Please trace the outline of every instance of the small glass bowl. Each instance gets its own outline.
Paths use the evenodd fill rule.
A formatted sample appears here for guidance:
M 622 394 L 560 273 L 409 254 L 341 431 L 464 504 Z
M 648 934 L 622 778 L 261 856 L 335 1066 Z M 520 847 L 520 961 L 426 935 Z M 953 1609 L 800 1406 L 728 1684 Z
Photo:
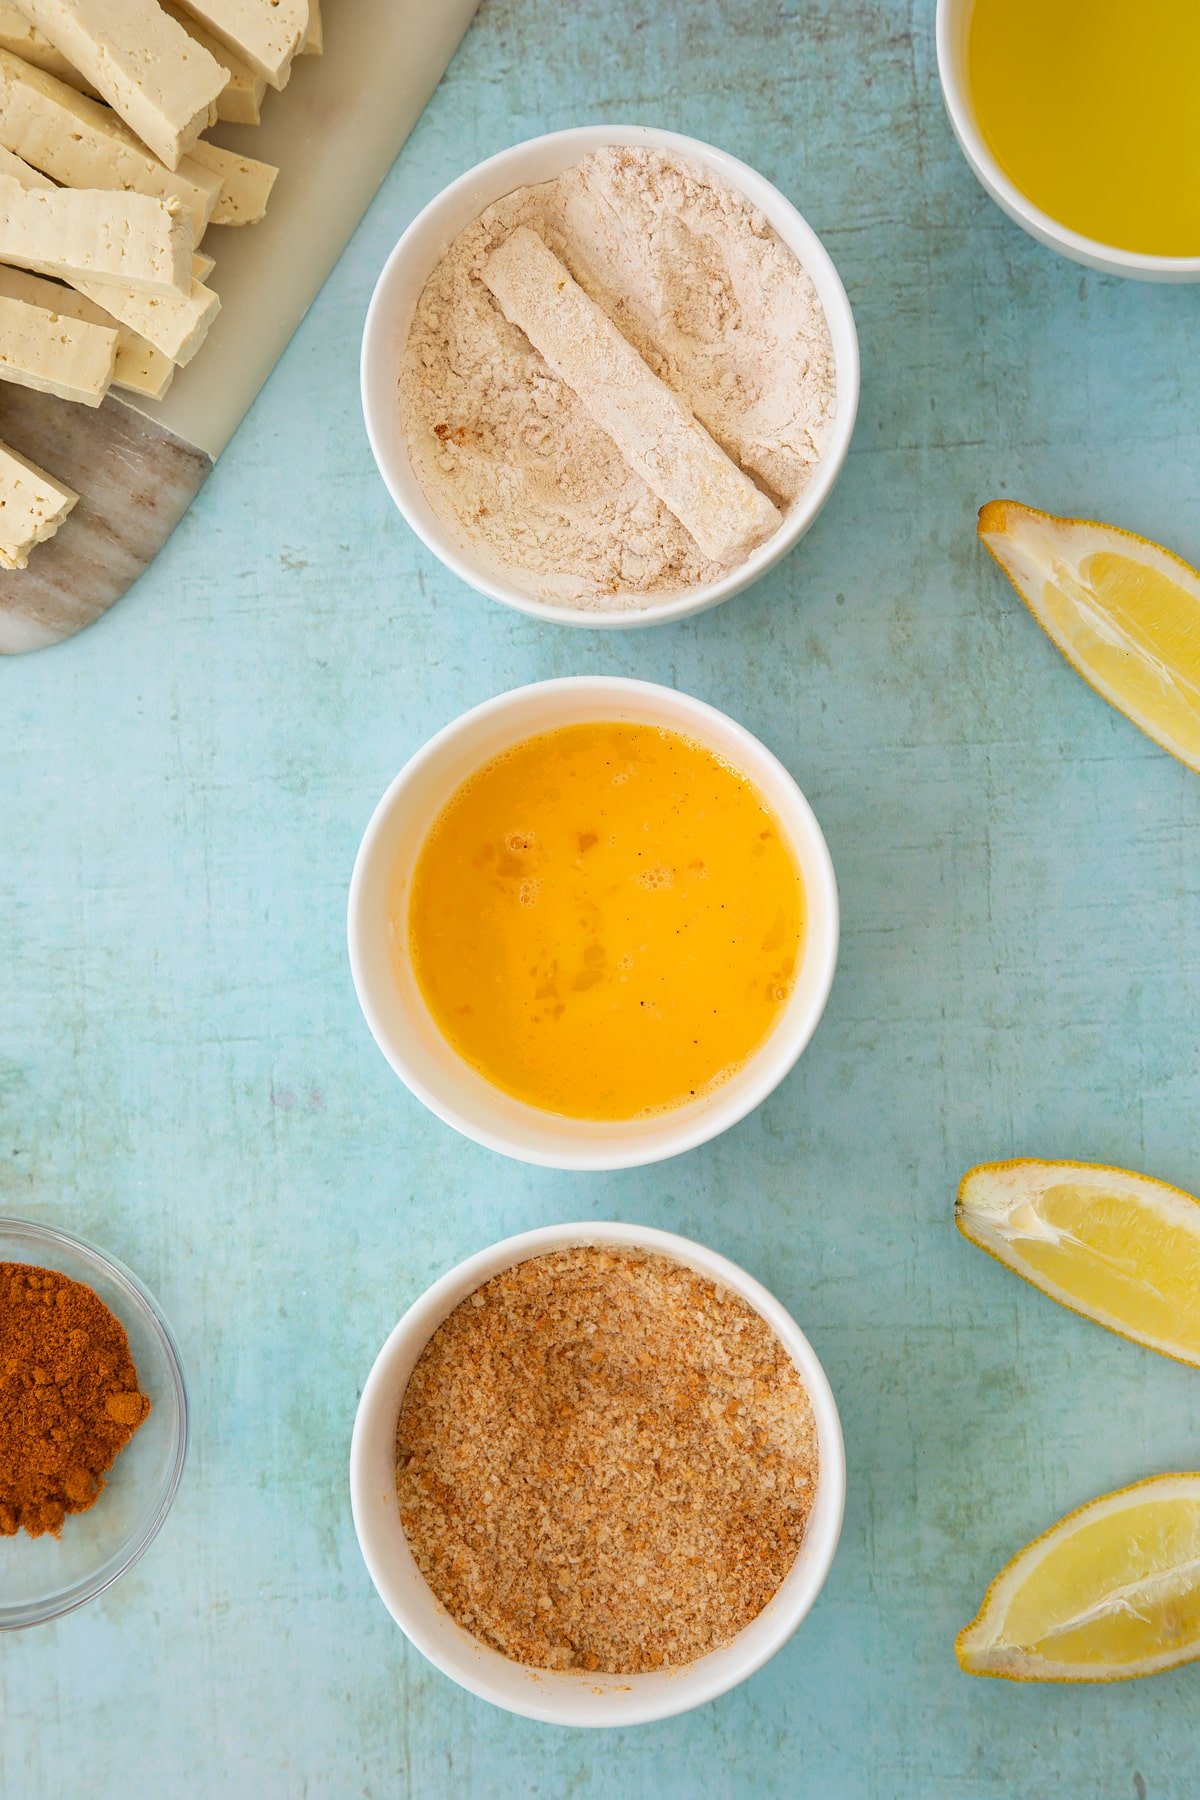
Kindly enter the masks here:
M 0 1632 L 35 1625 L 74 1610 L 104 1591 L 138 1560 L 160 1529 L 175 1498 L 187 1451 L 188 1411 L 185 1379 L 173 1335 L 157 1304 L 135 1275 L 116 1259 L 69 1233 L 27 1221 L 0 1217 L 0 1262 L 20 1262 L 54 1270 L 90 1287 L 125 1327 L 141 1390 L 151 1398 L 151 1411 L 106 1475 L 104 1489 L 90 1510 L 66 1517 L 61 1535 L 0 1537 Z

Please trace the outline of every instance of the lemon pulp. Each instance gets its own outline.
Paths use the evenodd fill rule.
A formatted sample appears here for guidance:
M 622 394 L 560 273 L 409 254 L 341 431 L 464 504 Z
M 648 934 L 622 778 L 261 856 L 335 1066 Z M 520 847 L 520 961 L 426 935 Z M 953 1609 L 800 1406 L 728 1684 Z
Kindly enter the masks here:
M 1028 1161 L 979 1166 L 964 1177 L 958 1196 L 957 1222 L 963 1234 L 1054 1299 L 1118 1333 L 1175 1358 L 1200 1366 L 1200 1202 L 1181 1190 L 1148 1177 L 1106 1166 Z
M 1145 1675 L 1195 1659 L 1200 1653 L 1200 1474 L 1162 1475 L 1101 1498 L 1070 1515 L 1015 1556 L 990 1587 L 976 1619 L 958 1637 L 959 1663 L 970 1673 L 1022 1680 L 1113 1680 Z
M 1152 541 L 1104 523 L 1055 517 L 1010 500 L 989 501 L 980 511 L 979 535 L 1047 633 L 1085 680 L 1157 742 L 1194 769 L 1200 770 L 1200 572 Z

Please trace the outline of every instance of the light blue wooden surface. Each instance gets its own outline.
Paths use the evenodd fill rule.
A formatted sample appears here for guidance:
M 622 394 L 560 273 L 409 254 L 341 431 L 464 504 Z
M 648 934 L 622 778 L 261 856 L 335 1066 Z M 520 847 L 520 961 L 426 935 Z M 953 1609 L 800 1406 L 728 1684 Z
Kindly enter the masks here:
M 172 1518 L 138 1569 L 82 1614 L 0 1643 L 0 1789 L 7 1800 L 63 1796 L 676 1795 L 1182 1797 L 1196 1793 L 1200 1670 L 1110 1690 L 1016 1689 L 960 1676 L 951 1642 L 1005 1556 L 1072 1504 L 1148 1472 L 1200 1464 L 1200 1378 L 1063 1314 L 959 1241 L 950 1220 L 957 1176 L 980 1158 L 1030 1152 L 1120 1161 L 1200 1189 L 1197 1065 L 1200 783 L 1094 698 L 1050 648 L 973 541 L 974 508 L 996 492 L 1119 520 L 1200 561 L 1198 290 L 1127 285 L 1078 270 L 1029 242 L 984 199 L 953 146 L 936 91 L 930 0 L 485 1 L 479 21 L 343 261 L 191 514 L 137 590 L 97 627 L 62 648 L 0 668 L 0 1207 L 83 1231 L 128 1260 L 157 1292 L 183 1342 L 196 1414 L 192 1455 Z M 381 1339 L 416 1292 L 454 1260 L 509 1231 L 573 1216 L 639 1218 L 703 1238 L 768 1281 L 808 1329 L 840 1396 L 849 1452 L 849 1508 L 841 1553 L 825 1594 L 799 1637 L 754 1681 L 698 1714 L 637 1732 L 578 1736 L 493 1713 L 431 1672 L 394 1629 L 370 1587 L 351 1529 L 344 1472 L 355 1397 Z M 411 539 L 376 478 L 359 421 L 355 365 L 364 306 L 384 255 L 420 204 L 474 160 L 520 137 L 598 117 L 659 123 L 717 142 L 779 182 L 826 239 L 856 307 L 865 367 L 859 435 L 839 488 L 807 542 L 747 596 L 678 628 L 615 638 L 546 629 L 467 593 Z M 405 1095 L 372 1045 L 355 1006 L 343 949 L 344 894 L 359 834 L 382 786 L 429 732 L 494 691 L 539 677 L 594 669 L 671 681 L 731 711 L 784 757 L 823 820 L 842 884 L 844 951 L 827 1018 L 796 1074 L 755 1116 L 714 1146 L 647 1172 L 587 1180 L 508 1165 L 454 1138 Z

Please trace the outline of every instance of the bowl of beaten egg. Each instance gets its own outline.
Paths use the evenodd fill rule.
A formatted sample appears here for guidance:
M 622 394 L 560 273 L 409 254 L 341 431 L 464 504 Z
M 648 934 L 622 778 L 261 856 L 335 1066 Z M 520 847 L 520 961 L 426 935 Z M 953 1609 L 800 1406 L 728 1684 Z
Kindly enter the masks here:
M 359 849 L 349 894 L 349 957 L 360 1006 L 379 1048 L 411 1092 L 442 1120 L 478 1143 L 524 1161 L 560 1168 L 611 1169 L 652 1163 L 704 1143 L 748 1115 L 790 1071 L 816 1029 L 831 987 L 838 947 L 838 900 L 832 863 L 815 815 L 789 773 L 759 741 L 726 715 L 673 689 L 622 678 L 580 677 L 543 682 L 502 694 L 447 725 L 409 761 L 380 800 Z

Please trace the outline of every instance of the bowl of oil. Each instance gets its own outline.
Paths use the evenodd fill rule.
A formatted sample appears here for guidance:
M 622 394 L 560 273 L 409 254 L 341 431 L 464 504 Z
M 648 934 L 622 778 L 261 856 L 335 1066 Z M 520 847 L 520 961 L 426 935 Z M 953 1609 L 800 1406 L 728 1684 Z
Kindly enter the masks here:
M 1195 0 L 1150 0 L 1133 7 L 1125 0 L 1029 0 L 938 0 L 936 36 L 939 73 L 949 118 L 963 153 L 982 185 L 1006 213 L 1042 244 L 1097 270 L 1147 281 L 1200 281 L 1200 9 Z
M 647 1164 L 692 1148 L 739 1122 L 785 1078 L 816 1029 L 832 982 L 839 941 L 837 891 L 829 853 L 815 817 L 791 775 L 760 742 L 729 717 L 678 691 L 627 679 L 580 677 L 544 682 L 501 695 L 446 726 L 405 766 L 379 802 L 362 842 L 351 883 L 348 930 L 351 971 L 367 1024 L 391 1066 L 418 1099 L 458 1131 L 503 1154 L 553 1167 L 607 1169 Z

